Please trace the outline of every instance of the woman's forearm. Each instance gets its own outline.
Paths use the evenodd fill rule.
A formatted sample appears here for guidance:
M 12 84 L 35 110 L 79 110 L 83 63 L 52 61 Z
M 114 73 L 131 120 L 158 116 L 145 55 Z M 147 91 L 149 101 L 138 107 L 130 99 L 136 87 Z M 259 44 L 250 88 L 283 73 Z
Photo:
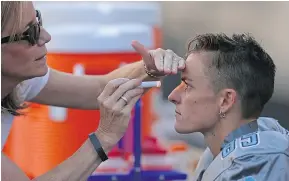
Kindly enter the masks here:
M 70 157 L 59 165 L 50 171 L 32 180 L 37 181 L 86 181 L 88 177 L 92 174 L 101 163 L 101 160 L 89 139 L 87 139 L 83 145 Z M 109 145 L 106 146 L 103 146 L 104 150 L 107 152 L 113 147 Z M 100 141 L 106 139 L 101 135 L 96 133 Z

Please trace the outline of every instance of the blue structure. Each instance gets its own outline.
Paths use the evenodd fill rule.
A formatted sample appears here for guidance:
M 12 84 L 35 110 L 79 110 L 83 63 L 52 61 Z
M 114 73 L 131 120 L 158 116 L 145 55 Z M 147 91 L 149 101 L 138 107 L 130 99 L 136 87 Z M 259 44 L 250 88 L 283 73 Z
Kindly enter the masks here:
M 101 174 L 93 175 L 88 178 L 88 181 L 159 181 L 180 180 L 186 180 L 187 176 L 186 174 L 171 170 L 172 171 L 162 170 L 142 170 L 141 167 L 141 100 L 139 100 L 136 104 L 135 108 L 134 123 L 134 142 L 133 146 L 134 146 L 133 150 L 135 158 L 134 166 L 133 167 L 131 171 L 127 174 L 121 174 L 117 173 L 113 174 L 112 173 L 108 174 Z M 119 146 L 123 146 L 121 141 Z

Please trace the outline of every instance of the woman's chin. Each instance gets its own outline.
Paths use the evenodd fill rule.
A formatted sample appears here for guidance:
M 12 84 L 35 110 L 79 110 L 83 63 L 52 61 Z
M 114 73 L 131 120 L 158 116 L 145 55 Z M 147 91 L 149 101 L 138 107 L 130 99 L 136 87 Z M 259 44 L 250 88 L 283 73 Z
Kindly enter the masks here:
M 48 66 L 47 65 L 43 65 L 43 66 L 38 68 L 36 72 L 35 77 L 40 77 L 46 75 L 48 71 Z
M 33 69 L 35 70 L 29 72 L 28 70 L 29 74 L 24 75 L 23 78 L 25 80 L 34 78 L 39 77 L 45 76 L 47 74 L 48 70 L 48 66 L 46 64 L 45 66 L 37 67 L 37 69 Z

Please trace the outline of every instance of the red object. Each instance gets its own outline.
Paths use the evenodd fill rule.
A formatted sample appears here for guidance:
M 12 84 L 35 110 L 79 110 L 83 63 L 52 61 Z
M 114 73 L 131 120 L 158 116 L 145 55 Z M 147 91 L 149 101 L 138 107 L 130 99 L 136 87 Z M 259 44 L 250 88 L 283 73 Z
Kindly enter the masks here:
M 158 143 L 156 138 L 151 136 L 147 136 L 149 137 L 146 137 L 142 145 L 142 153 L 145 154 L 158 154 L 158 155 L 162 154 L 166 154 L 167 152 L 167 150 L 160 146 Z
M 147 170 L 170 170 L 172 169 L 172 165 L 170 165 L 165 162 L 165 158 L 167 153 L 167 150 L 160 146 L 158 143 L 157 139 L 154 137 L 146 137 L 143 144 L 142 145 L 142 169 Z
M 116 146 L 115 148 L 108 153 L 108 157 L 110 158 L 121 157 L 126 160 L 128 160 L 131 155 L 131 153 L 127 152 L 123 151 L 125 150 L 120 149 Z

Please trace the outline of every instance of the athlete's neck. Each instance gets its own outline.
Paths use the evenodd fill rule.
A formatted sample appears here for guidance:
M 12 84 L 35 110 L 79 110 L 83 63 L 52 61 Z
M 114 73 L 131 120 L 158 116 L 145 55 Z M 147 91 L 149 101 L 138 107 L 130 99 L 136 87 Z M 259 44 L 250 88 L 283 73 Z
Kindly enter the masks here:
M 205 138 L 205 140 L 213 155 L 215 157 L 220 153 L 221 149 L 221 147 L 226 137 L 233 131 L 240 127 L 244 124 L 246 124 L 256 119 L 242 119 L 227 115 L 226 117 L 221 119 L 214 127 L 214 128 L 204 134 Z

